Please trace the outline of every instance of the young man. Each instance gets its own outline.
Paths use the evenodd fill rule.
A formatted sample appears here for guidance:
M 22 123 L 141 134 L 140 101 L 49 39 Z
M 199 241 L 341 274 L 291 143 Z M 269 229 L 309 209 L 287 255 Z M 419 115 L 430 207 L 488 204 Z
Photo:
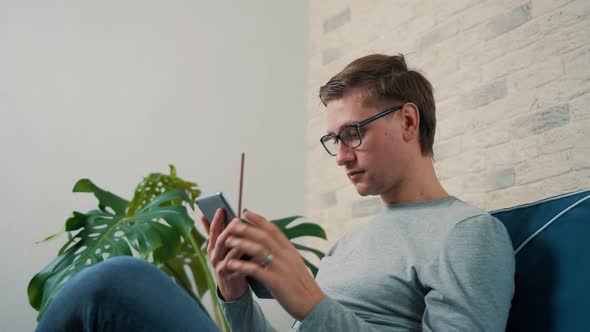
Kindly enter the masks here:
M 372 55 L 355 60 L 320 89 L 320 97 L 327 108 L 327 133 L 320 142 L 341 168 L 361 196 L 380 195 L 385 205 L 383 212 L 367 225 L 339 239 L 321 262 L 316 280 L 311 276 L 295 248 L 276 226 L 255 213 L 246 212 L 245 216 L 254 226 L 235 220 L 222 232 L 223 211 L 218 211 L 211 223 L 201 218 L 210 236 L 208 254 L 215 269 L 219 295 L 232 331 L 274 331 L 253 298 L 245 278 L 249 276 L 261 282 L 296 320 L 292 331 L 504 331 L 514 289 L 514 257 L 510 239 L 503 225 L 488 214 L 449 195 L 437 180 L 432 162 L 432 148 L 435 130 L 435 106 L 430 83 L 419 73 L 407 69 L 403 56 Z M 163 273 L 148 263 L 130 258 L 113 258 L 86 270 L 74 277 L 54 300 L 39 325 L 39 331 L 87 330 L 106 328 L 112 330 L 175 330 L 217 331 L 214 324 L 185 293 Z M 250 261 L 239 260 L 244 253 L 252 257 Z
M 403 56 L 370 55 L 353 61 L 320 89 L 320 97 L 327 109 L 327 134 L 320 139 L 327 152 L 332 155 L 361 196 L 380 195 L 386 208 L 372 222 L 340 239 L 322 261 L 316 280 L 312 279 L 295 249 L 276 227 L 254 213 L 246 213 L 246 217 L 258 226 L 254 228 L 235 221 L 221 233 L 221 211 L 211 223 L 209 255 L 217 273 L 220 297 L 232 331 L 272 331 L 254 300 L 243 276 L 251 276 L 261 281 L 273 294 L 276 299 L 296 320 L 292 330 L 299 331 L 504 331 L 514 289 L 514 257 L 510 239 L 503 225 L 487 213 L 448 194 L 437 180 L 432 160 L 432 150 L 436 124 L 434 99 L 431 85 L 420 73 L 407 69 Z M 247 263 L 238 259 L 244 253 L 255 258 Z

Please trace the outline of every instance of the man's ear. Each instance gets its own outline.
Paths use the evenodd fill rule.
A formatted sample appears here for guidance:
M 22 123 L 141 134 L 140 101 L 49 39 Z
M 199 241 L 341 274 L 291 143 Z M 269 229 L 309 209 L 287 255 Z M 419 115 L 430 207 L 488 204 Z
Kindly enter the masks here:
M 414 103 L 408 102 L 399 110 L 402 123 L 403 136 L 404 141 L 408 142 L 414 140 L 418 140 L 419 138 L 420 116 L 418 108 Z

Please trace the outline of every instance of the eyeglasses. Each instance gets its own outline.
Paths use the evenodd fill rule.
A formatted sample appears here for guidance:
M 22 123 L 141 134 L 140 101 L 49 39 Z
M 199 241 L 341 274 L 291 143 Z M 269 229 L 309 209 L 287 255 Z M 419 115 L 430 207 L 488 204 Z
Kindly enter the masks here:
M 338 147 L 338 142 L 340 141 L 348 147 L 352 149 L 358 148 L 362 143 L 362 137 L 360 128 L 370 123 L 391 113 L 401 109 L 403 105 L 390 108 L 364 120 L 356 124 L 348 125 L 342 128 L 337 135 L 331 134 L 324 135 L 320 140 L 325 149 L 330 155 L 335 156 L 337 155 Z

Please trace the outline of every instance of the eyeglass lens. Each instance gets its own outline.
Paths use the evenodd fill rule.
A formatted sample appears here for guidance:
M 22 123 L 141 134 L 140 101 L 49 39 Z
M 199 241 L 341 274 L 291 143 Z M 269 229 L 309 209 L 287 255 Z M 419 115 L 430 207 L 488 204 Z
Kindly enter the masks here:
M 359 130 L 356 126 L 348 126 L 341 129 L 340 133 L 338 135 L 345 145 L 351 148 L 357 148 L 361 143 L 361 138 Z M 338 137 L 331 135 L 327 135 L 322 139 L 322 143 L 331 155 L 336 155 L 338 151 Z

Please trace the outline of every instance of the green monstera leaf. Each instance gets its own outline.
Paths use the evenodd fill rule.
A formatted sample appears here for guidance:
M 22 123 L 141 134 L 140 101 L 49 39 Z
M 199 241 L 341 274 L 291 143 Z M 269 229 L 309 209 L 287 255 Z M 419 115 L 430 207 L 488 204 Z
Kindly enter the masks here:
M 43 315 L 48 305 L 68 279 L 80 271 L 109 257 L 136 254 L 145 259 L 151 258 L 155 264 L 162 264 L 174 258 L 181 243 L 181 238 L 188 235 L 193 228 L 193 222 L 183 205 L 170 205 L 169 202 L 191 202 L 186 190 L 180 189 L 173 189 L 153 198 L 150 202 L 138 208 L 132 216 L 127 214 L 128 201 L 110 192 L 103 190 L 86 178 L 76 182 L 73 192 L 92 192 L 99 201 L 99 209 L 85 213 L 75 212 L 66 222 L 65 229 L 71 236 L 68 242 L 62 247 L 57 258 L 33 277 L 28 286 L 28 293 L 30 304 L 39 311 L 39 318 Z
M 271 220 L 286 236 L 299 251 L 305 251 L 310 252 L 322 260 L 325 254 L 319 250 L 296 243 L 292 241 L 293 239 L 307 236 L 327 239 L 326 234 L 323 228 L 317 224 L 309 223 L 301 223 L 292 227 L 287 227 L 293 222 L 298 219 L 303 218 L 302 216 L 293 216 L 280 219 Z M 307 266 L 315 277 L 319 269 L 305 257 L 301 256 Z
M 201 192 L 196 183 L 186 181 L 176 176 L 176 169 L 173 165 L 169 165 L 170 169 L 170 175 L 167 175 L 159 173 L 153 173 L 149 175 L 136 187 L 133 200 L 130 203 L 127 212 L 128 215 L 133 215 L 136 211 L 138 209 L 152 201 L 154 197 L 159 195 L 172 189 L 183 189 L 190 195 L 190 205 L 193 210 L 195 200 L 201 193 Z M 180 201 L 170 201 L 169 205 L 180 204 Z

